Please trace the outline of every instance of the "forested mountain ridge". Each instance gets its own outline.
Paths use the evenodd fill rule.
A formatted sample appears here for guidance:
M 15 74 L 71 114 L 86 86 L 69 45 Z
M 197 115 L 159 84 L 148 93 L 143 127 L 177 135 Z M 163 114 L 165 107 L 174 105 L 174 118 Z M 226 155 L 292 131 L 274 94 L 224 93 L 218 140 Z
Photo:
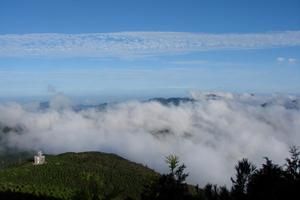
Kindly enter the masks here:
M 47 163 L 43 165 L 33 165 L 31 160 L 0 170 L 0 190 L 3 195 L 8 195 L 8 192 L 27 194 L 31 194 L 37 197 L 41 196 L 44 198 L 71 199 L 77 198 L 82 199 L 89 199 L 94 196 L 100 199 L 124 199 L 126 198 L 139 199 L 144 185 L 149 184 L 158 177 L 158 174 L 152 170 L 139 164 L 131 162 L 116 155 L 96 152 L 85 152 L 81 153 L 66 153 L 55 156 L 51 155 L 46 155 L 46 159 Z

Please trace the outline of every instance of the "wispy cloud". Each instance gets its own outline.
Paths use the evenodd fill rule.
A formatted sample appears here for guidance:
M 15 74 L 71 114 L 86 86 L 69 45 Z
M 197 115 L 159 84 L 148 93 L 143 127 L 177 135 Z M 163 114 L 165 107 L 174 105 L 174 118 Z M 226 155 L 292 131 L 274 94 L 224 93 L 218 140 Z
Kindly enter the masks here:
M 60 34 L 54 33 L 32 34 L 12 34 L 0 35 L 0 57 L 35 57 L 33 56 L 42 57 L 126 57 L 155 56 L 169 54 L 180 54 L 198 51 L 205 51 L 234 49 L 238 50 L 249 49 L 259 49 L 279 47 L 300 46 L 300 31 L 285 31 L 283 32 L 251 33 L 245 34 L 217 34 L 197 33 L 175 32 L 130 32 L 108 33 L 74 34 Z
M 289 58 L 288 61 L 290 63 L 294 63 L 298 60 L 294 58 L 293 58 Z
M 297 62 L 297 59 L 295 58 L 289 58 L 281 57 L 277 57 L 276 60 L 278 63 L 284 63 L 293 64 Z
M 276 61 L 277 59 L 277 62 L 281 62 L 280 63 L 285 61 L 285 58 L 283 57 L 277 57 Z

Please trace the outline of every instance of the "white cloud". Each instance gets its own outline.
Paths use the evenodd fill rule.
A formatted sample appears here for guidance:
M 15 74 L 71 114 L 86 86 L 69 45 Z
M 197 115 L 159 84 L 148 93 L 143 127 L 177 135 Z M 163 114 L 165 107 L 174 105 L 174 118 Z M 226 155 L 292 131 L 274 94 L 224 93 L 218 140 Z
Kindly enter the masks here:
M 293 64 L 297 62 L 297 59 L 295 58 L 289 58 L 281 57 L 277 57 L 277 59 L 276 59 L 278 63 L 284 63 Z
M 23 134 L 18 133 L 6 135 L 6 145 L 29 149 L 42 149 L 48 153 L 59 153 L 67 151 L 81 151 L 96 150 L 116 153 L 136 162 L 141 162 L 161 172 L 165 172 L 167 168 L 163 157 L 174 152 L 187 166 L 187 170 L 190 174 L 189 181 L 203 185 L 209 182 L 221 184 L 230 184 L 230 178 L 234 173 L 234 166 L 239 159 L 246 157 L 257 164 L 262 163 L 264 156 L 268 156 L 276 162 L 282 163 L 288 154 L 289 145 L 300 145 L 300 109 L 287 109 L 286 103 L 295 100 L 299 103 L 299 98 L 293 97 L 238 95 L 227 93 L 217 93 L 217 100 L 206 100 L 207 94 L 194 92 L 192 96 L 200 101 L 193 103 L 185 103 L 178 106 L 164 106 L 156 102 L 130 102 L 120 103 L 109 107 L 104 111 L 93 109 L 76 112 L 68 108 L 66 99 L 60 95 L 50 102 L 51 108 L 47 110 L 29 110 L 24 106 L 16 103 L 0 104 L 0 123 L 12 126 L 22 126 L 25 130 Z M 270 102 L 265 108 L 260 105 L 265 102 Z
M 288 58 L 288 62 L 291 63 L 295 63 L 297 60 L 294 58 Z
M 300 46 L 300 31 L 286 31 L 284 32 L 252 33 L 246 34 L 215 34 L 197 33 L 175 32 L 129 32 L 107 33 L 75 34 L 58 34 L 54 33 L 36 34 L 14 34 L 0 35 L 0 57 L 10 57 L 35 56 L 39 57 L 43 56 L 56 57 L 127 57 L 150 56 L 169 54 L 179 54 L 197 51 L 224 50 L 229 49 L 257 49 L 279 47 Z
M 277 61 L 280 62 L 284 62 L 285 60 L 285 58 L 283 57 L 277 57 Z

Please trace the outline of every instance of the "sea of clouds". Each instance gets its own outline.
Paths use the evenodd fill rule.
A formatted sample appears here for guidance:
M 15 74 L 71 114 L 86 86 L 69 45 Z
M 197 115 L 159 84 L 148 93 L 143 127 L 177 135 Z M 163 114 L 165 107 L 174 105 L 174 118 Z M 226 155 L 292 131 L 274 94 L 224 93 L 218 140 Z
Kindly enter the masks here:
M 300 145 L 300 98 L 296 96 L 268 95 L 260 96 L 246 94 L 217 93 L 213 95 L 193 91 L 191 95 L 196 101 L 183 102 L 177 106 L 172 104 L 164 105 L 155 101 L 129 101 L 109 105 L 104 109 L 91 108 L 78 111 L 72 109 L 70 100 L 62 95 L 55 96 L 49 103 L 49 108 L 41 109 L 39 103 L 22 104 L 9 102 L 0 104 L 0 123 L 12 127 L 21 127 L 22 131 L 13 131 L 3 136 L 1 140 L 5 145 L 21 149 L 42 150 L 48 153 L 60 153 L 68 151 L 101 151 L 115 153 L 133 161 L 141 163 L 161 172 L 167 172 L 167 166 L 165 162 L 165 155 L 176 154 L 187 167 L 186 171 L 189 172 L 188 182 L 203 186 L 206 182 L 230 185 L 230 177 L 234 175 L 234 166 L 240 158 L 247 157 L 257 165 L 261 164 L 265 155 L 281 165 L 287 157 L 290 145 Z

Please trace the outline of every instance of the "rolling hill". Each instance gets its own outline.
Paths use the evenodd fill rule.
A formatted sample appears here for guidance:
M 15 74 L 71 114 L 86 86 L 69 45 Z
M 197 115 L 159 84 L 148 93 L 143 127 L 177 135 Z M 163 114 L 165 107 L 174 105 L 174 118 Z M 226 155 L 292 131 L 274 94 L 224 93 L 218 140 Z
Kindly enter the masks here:
M 43 165 L 33 165 L 32 159 L 19 164 L 13 165 L 0 170 L 0 199 L 7 198 L 12 199 L 12 196 L 18 195 L 22 197 L 16 199 L 32 199 L 36 198 L 45 199 L 131 199 L 139 199 L 144 185 L 150 183 L 160 176 L 152 170 L 139 164 L 131 162 L 114 154 L 110 154 L 97 152 L 84 152 L 82 153 L 66 153 L 58 155 L 46 155 L 46 159 L 47 163 Z

